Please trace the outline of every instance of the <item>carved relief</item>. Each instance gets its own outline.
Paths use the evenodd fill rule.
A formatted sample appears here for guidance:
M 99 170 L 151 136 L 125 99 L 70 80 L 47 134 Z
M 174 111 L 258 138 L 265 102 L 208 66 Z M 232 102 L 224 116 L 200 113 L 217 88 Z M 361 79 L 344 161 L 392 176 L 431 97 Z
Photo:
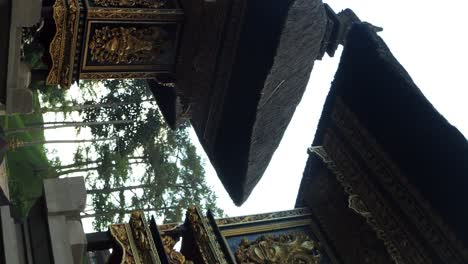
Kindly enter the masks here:
M 374 137 L 360 123 L 356 116 L 344 103 L 339 97 L 336 103 L 336 109 L 332 116 L 335 122 L 348 140 L 354 150 L 361 156 L 365 163 L 380 182 L 387 192 L 392 195 L 393 199 L 398 202 L 399 207 L 411 220 L 419 230 L 420 234 L 424 236 L 426 241 L 430 241 L 432 249 L 436 251 L 440 257 L 450 263 L 465 263 L 468 259 L 468 251 L 456 239 L 452 230 L 443 223 L 440 216 L 436 215 L 427 201 L 407 182 L 407 178 L 394 161 L 387 155 Z
M 306 234 L 300 233 L 289 233 L 275 236 L 271 235 L 262 236 L 250 243 L 246 238 L 242 240 L 236 253 L 236 258 L 239 263 L 244 264 L 316 264 L 320 263 L 321 257 L 320 248 L 318 243 L 310 239 Z
M 87 15 L 88 19 L 112 19 L 119 20 L 123 19 L 130 20 L 168 20 L 183 21 L 183 11 L 179 9 L 178 10 L 164 9 L 135 9 L 123 8 L 119 9 L 101 8 L 92 8 L 94 9 L 89 9 Z M 170 19 L 167 18 L 170 17 Z
M 89 45 L 91 57 L 91 61 L 97 62 L 103 64 L 146 64 L 154 62 L 159 56 L 163 49 L 168 48 L 169 42 L 166 37 L 167 33 L 162 28 L 153 26 L 148 28 L 138 29 L 134 27 L 112 27 L 106 26 L 95 30 Z
M 308 215 L 310 212 L 306 209 L 297 209 L 295 210 L 294 210 L 279 212 L 270 213 L 254 215 L 236 217 L 217 219 L 216 221 L 217 225 L 241 224 L 249 222 L 262 221 L 287 217 L 301 216 Z
M 46 81 L 50 85 L 59 85 L 65 88 L 69 88 L 72 80 L 72 71 L 70 63 L 73 62 L 76 47 L 75 47 L 79 22 L 79 18 L 80 10 L 78 6 L 77 0 L 72 0 L 68 2 L 64 0 L 58 0 L 54 3 L 53 10 L 53 16 L 56 26 L 56 32 L 49 47 L 49 51 L 52 61 L 52 66 Z
M 130 239 L 129 239 L 125 224 L 114 224 L 109 227 L 111 235 L 112 235 L 115 240 L 120 246 L 122 250 L 122 259 L 121 263 L 130 264 L 136 264 L 137 262 L 135 259 L 131 248 Z
M 190 207 L 187 211 L 187 219 L 194 234 L 194 237 L 201 256 L 206 263 L 212 263 L 227 264 L 226 259 L 216 238 L 211 227 L 202 216 L 200 216 L 196 207 Z
M 89 80 L 95 80 L 116 79 L 151 79 L 157 77 L 159 73 L 155 72 L 112 72 L 96 73 L 93 72 L 89 73 L 80 73 L 80 79 L 84 80 L 88 79 Z
M 140 7 L 155 8 L 159 8 L 163 7 L 166 3 L 166 1 L 164 0 L 93 0 L 94 4 L 98 6 L 107 7 Z
M 186 260 L 185 256 L 181 253 L 175 250 L 174 248 L 177 241 L 172 237 L 170 236 L 163 236 L 162 238 L 165 251 L 169 259 L 169 263 L 172 264 L 193 264 L 193 262 L 189 260 Z
M 144 263 L 160 263 L 154 242 L 151 236 L 151 233 L 147 227 L 145 222 L 143 213 L 140 211 L 132 212 L 129 225 L 132 231 L 133 239 L 138 250 L 138 254 L 143 264 Z
M 365 129 L 351 111 L 344 104 L 338 97 L 332 113 L 332 121 L 334 126 L 326 131 L 323 143 L 324 148 L 319 147 L 312 149 L 327 165 L 334 174 L 348 195 L 349 208 L 364 217 L 370 226 L 375 230 L 376 234 L 384 243 L 388 252 L 396 263 L 431 263 L 431 255 L 423 246 L 421 241 L 417 239 L 413 230 L 409 230 L 401 215 L 401 209 L 417 227 L 422 235 L 432 244 L 432 249 L 439 254 L 440 258 L 445 260 L 449 263 L 465 263 L 462 255 L 455 248 L 447 236 L 450 232 L 444 231 L 436 217 L 429 211 L 420 206 L 425 204 L 422 198 L 415 197 L 415 192 L 409 190 L 405 178 L 393 162 L 388 158 L 372 136 Z M 382 190 L 378 189 L 375 181 L 379 181 L 380 186 L 398 203 L 398 207 L 392 206 L 386 197 L 382 197 Z

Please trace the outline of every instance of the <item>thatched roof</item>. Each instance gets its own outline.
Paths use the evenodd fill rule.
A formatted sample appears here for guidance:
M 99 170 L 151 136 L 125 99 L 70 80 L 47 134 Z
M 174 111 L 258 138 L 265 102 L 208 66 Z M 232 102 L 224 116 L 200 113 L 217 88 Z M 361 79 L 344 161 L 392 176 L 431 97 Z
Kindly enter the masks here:
M 218 175 L 234 202 L 239 206 L 247 199 L 255 186 L 262 176 L 288 125 L 305 89 L 315 60 L 319 55 L 327 20 L 321 1 L 296 0 L 290 1 L 248 0 L 245 4 L 242 15 L 244 21 L 236 25 L 235 31 L 238 37 L 236 48 L 226 45 L 221 52 L 236 54 L 231 61 L 218 60 L 219 66 L 228 72 L 228 77 L 217 78 L 210 98 L 206 115 L 192 115 L 192 123 Z
M 328 162 L 334 162 L 338 172 L 337 179 L 343 183 L 350 181 L 350 185 L 343 189 L 349 194 L 360 195 L 372 215 L 382 212 L 372 206 L 376 197 L 384 197 L 382 202 L 390 213 L 408 228 L 406 235 L 428 243 L 425 254 L 436 263 L 466 263 L 467 257 L 454 237 L 463 241 L 468 245 L 468 211 L 466 207 L 468 184 L 468 140 L 436 110 L 414 83 L 409 75 L 393 56 L 383 40 L 366 24 L 358 24 L 353 27 L 348 35 L 338 71 L 325 104 L 313 146 L 323 146 L 327 153 Z M 312 156 L 308 162 L 298 197 L 298 207 L 321 196 L 332 195 L 325 193 L 311 193 L 311 180 L 322 170 Z M 445 259 L 435 260 L 441 257 L 438 246 L 434 246 L 434 239 L 438 239 L 453 250 L 450 260 Z M 358 187 L 368 182 L 368 186 L 378 186 L 380 196 L 366 197 L 368 193 L 362 192 Z M 401 250 L 401 258 L 411 257 L 409 249 L 416 242 L 412 241 L 406 246 L 409 251 Z M 397 249 L 405 242 L 397 239 L 393 241 Z M 425 230 L 429 225 L 434 228 Z M 391 218 L 386 218 L 388 225 Z M 393 234 L 399 234 L 397 229 Z M 379 224 L 378 217 L 375 224 Z
M 175 78 L 177 82 L 177 92 L 165 91 L 173 94 L 159 104 L 173 112 L 165 115 L 173 125 L 182 117 L 175 112 L 176 100 L 181 100 L 184 116 L 189 118 L 210 160 L 223 184 L 235 203 L 240 206 L 248 197 L 255 186 L 262 176 L 288 125 L 306 87 L 315 60 L 321 58 L 326 49 L 326 32 L 334 25 L 328 20 L 324 5 L 320 0 L 286 0 L 282 1 L 256 0 L 231 1 L 223 0 L 203 4 L 192 0 L 182 0 L 186 19 L 182 36 Z M 160 97 L 164 94 L 156 91 L 155 95 Z

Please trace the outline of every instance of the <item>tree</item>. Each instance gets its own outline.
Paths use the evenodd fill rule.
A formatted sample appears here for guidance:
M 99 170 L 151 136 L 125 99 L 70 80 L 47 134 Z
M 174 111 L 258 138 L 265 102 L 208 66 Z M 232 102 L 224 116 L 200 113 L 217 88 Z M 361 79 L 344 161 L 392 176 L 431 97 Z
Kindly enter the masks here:
M 118 137 L 125 140 L 113 142 L 94 142 L 92 146 L 95 159 L 82 168 L 80 172 L 86 172 L 90 205 L 83 217 L 94 217 L 93 225 L 96 230 L 105 230 L 108 224 L 123 221 L 126 214 L 135 209 L 153 212 L 158 217 L 163 218 L 165 222 L 180 222 L 188 205 L 196 205 L 205 209 L 210 208 L 220 216 L 224 214 L 216 205 L 216 197 L 205 181 L 202 161 L 190 140 L 186 125 L 176 131 L 170 130 L 164 123 L 145 81 L 141 80 L 109 80 L 102 83 L 109 91 L 94 102 L 98 105 L 109 105 L 125 102 L 132 102 L 132 104 L 121 104 L 117 107 L 92 107 L 83 109 L 83 122 L 97 122 L 119 120 L 134 120 L 134 122 L 126 124 L 95 126 L 90 127 L 92 135 L 97 138 L 107 138 Z M 75 163 L 90 161 L 77 159 Z
M 40 124 L 29 124 L 26 126 L 21 128 L 17 128 L 4 130 L 5 135 L 10 135 L 20 133 L 37 130 L 58 129 L 62 128 L 73 127 L 78 128 L 80 127 L 91 126 L 108 125 L 123 124 L 135 122 L 132 120 L 116 120 L 114 121 L 91 122 L 75 122 L 71 121 L 53 122 L 48 122 Z M 49 126 L 49 124 L 53 124 L 53 126 Z

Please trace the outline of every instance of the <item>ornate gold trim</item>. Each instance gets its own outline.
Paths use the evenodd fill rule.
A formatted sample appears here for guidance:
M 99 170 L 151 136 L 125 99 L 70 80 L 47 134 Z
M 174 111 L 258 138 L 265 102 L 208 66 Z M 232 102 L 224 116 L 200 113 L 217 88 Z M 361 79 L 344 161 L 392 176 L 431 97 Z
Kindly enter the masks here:
M 124 71 L 135 74 L 140 73 L 169 73 L 173 72 L 173 63 L 165 64 L 143 64 L 121 65 L 116 64 L 96 65 L 88 65 L 88 61 L 91 56 L 89 46 L 92 40 L 94 34 L 92 30 L 92 25 L 101 24 L 102 21 L 87 20 L 85 42 L 85 43 L 81 60 L 81 71 L 89 74 L 96 73 L 105 74 L 103 73 L 120 74 Z M 125 27 L 141 26 L 143 22 L 133 21 L 105 21 L 106 26 L 118 27 L 119 26 L 125 25 Z M 168 21 L 169 22 L 145 21 L 144 24 L 147 27 L 161 27 L 165 25 L 169 25 L 176 26 L 178 31 L 180 30 L 180 25 L 174 22 Z
M 322 257 L 319 243 L 309 238 L 306 234 L 302 233 L 293 232 L 277 235 L 265 235 L 258 238 L 254 241 L 250 242 L 245 238 L 242 240 L 236 253 L 237 262 L 241 264 L 264 264 L 273 263 L 286 264 L 292 263 L 315 264 L 320 264 Z
M 154 264 L 159 264 L 161 263 L 157 252 L 156 247 L 147 223 L 144 218 L 144 214 L 140 211 L 132 212 L 129 224 L 134 238 L 136 247 L 139 257 L 143 263 Z
M 221 233 L 225 238 L 230 237 L 249 234 L 258 233 L 274 230 L 278 230 L 299 227 L 312 225 L 312 221 L 309 219 L 303 219 L 299 220 L 283 222 L 274 223 L 266 225 L 251 226 L 239 228 L 223 230 L 222 229 Z
M 279 220 L 298 217 L 307 216 L 311 215 L 310 211 L 306 208 L 300 208 L 292 210 L 276 212 L 261 214 L 252 215 L 235 217 L 216 219 L 216 224 L 219 226 L 225 226 L 242 224 L 247 223 L 255 223 L 267 221 L 272 220 Z
M 185 256 L 181 253 L 175 250 L 174 248 L 177 242 L 173 237 L 169 236 L 164 236 L 162 237 L 164 249 L 169 259 L 169 264 L 193 264 L 193 262 L 189 260 L 187 260 Z
M 171 43 L 167 37 L 167 33 L 161 26 L 149 26 L 141 28 L 137 28 L 133 26 L 105 25 L 93 28 L 93 33 L 88 46 L 91 61 L 95 63 L 114 65 L 121 67 L 124 65 L 130 65 L 134 66 L 141 65 L 155 64 L 161 53 Z
M 68 2 L 65 0 L 56 0 L 53 6 L 53 16 L 56 26 L 56 33 L 50 44 L 49 48 L 52 64 L 46 83 L 50 85 L 59 85 L 63 88 L 69 88 L 71 85 L 72 79 L 74 58 L 76 50 L 75 44 L 76 45 L 78 32 L 80 11 L 78 0 L 71 0 Z
M 157 77 L 161 75 L 161 72 L 94 72 L 92 73 L 80 73 L 80 79 L 87 80 L 85 79 L 94 80 L 117 79 L 152 79 Z
M 113 9 L 105 8 L 92 8 L 88 10 L 87 19 L 113 20 L 122 20 L 120 19 L 129 20 L 160 20 L 164 19 L 165 21 L 170 22 L 183 21 L 184 12 L 180 9 L 164 10 L 166 9 L 135 9 L 131 8 L 119 9 L 111 8 Z
M 186 220 L 193 232 L 195 242 L 201 255 L 203 259 L 204 263 L 208 263 L 227 264 L 226 258 L 214 234 L 211 226 L 207 223 L 205 218 L 198 213 L 198 209 L 192 205 L 187 211 Z
M 163 7 L 168 2 L 165 0 L 91 0 L 92 3 L 97 6 L 114 8 L 115 7 L 131 7 L 140 6 L 144 8 L 150 8 L 157 9 Z
M 141 263 L 138 255 L 134 254 L 135 250 L 135 245 L 130 232 L 130 228 L 128 224 L 115 224 L 109 226 L 110 233 L 114 239 L 122 249 L 122 255 L 121 264 L 137 264 Z
M 64 56 L 65 38 L 65 33 L 64 31 L 66 27 L 64 24 L 66 21 L 67 14 L 65 6 L 65 0 L 56 0 L 53 6 L 53 16 L 56 26 L 56 33 L 49 47 L 49 51 L 51 56 L 52 62 L 52 66 L 47 79 L 47 84 L 60 84 L 60 74 L 62 66 Z

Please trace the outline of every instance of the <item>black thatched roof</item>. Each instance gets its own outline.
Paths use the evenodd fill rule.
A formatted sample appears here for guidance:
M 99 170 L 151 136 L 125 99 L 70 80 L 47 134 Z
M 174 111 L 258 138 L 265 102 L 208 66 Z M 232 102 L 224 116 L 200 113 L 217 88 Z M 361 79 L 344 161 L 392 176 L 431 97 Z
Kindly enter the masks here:
M 393 56 L 383 40 L 379 37 L 365 24 L 356 24 L 349 32 L 341 61 L 325 105 L 313 145 L 318 146 L 326 144 L 328 132 L 336 130 L 337 138 L 345 143 L 340 147 L 353 150 L 353 143 L 346 139 L 347 129 L 336 129 L 340 125 L 333 117 L 339 100 L 356 117 L 358 122 L 370 135 L 379 147 L 399 170 L 408 189 L 414 191 L 414 197 L 420 197 L 427 202 L 423 207 L 428 208 L 455 233 L 457 238 L 468 244 L 468 212 L 466 204 L 468 197 L 468 140 L 436 110 L 414 83 L 409 75 Z M 318 171 L 310 168 L 313 160 L 309 159 L 307 167 L 298 197 L 298 205 L 303 206 L 302 199 L 309 196 L 326 194 L 310 194 L 309 190 L 310 178 Z M 364 164 L 375 162 L 358 156 L 359 149 L 354 149 L 354 157 Z M 370 181 L 378 182 L 379 175 L 371 173 Z M 396 204 L 402 202 L 398 196 L 393 200 Z M 419 223 L 415 223 L 414 233 Z
M 181 117 L 189 118 L 209 158 L 223 184 L 235 203 L 240 206 L 249 196 L 255 186 L 262 176 L 288 125 L 306 87 L 315 60 L 321 58 L 326 49 L 322 45 L 328 45 L 326 31 L 335 25 L 328 19 L 324 6 L 320 0 L 287 0 L 281 1 L 259 0 L 247 0 L 237 1 L 221 0 L 208 3 L 200 0 L 181 0 L 186 18 L 176 70 L 176 90 L 165 90 L 150 82 L 153 92 L 168 123 L 173 127 Z M 177 112 L 178 102 L 182 104 L 182 111 Z
M 175 87 L 173 87 L 169 84 L 162 83 L 156 80 L 148 80 L 148 84 L 151 91 L 152 92 L 164 119 L 169 127 L 172 129 L 176 129 L 180 122 L 182 117 L 183 111 L 180 99 L 178 95 Z
M 241 205 L 249 196 L 255 186 L 262 176 L 289 123 L 306 87 L 314 61 L 318 56 L 325 31 L 326 16 L 321 2 L 304 0 L 284 1 L 255 0 L 247 1 L 235 59 L 231 67 L 230 77 L 225 86 L 219 88 L 223 91 L 215 94 L 211 100 L 212 104 L 207 127 L 194 126 L 222 182 L 236 204 Z M 195 124 L 199 120 L 193 120 Z

